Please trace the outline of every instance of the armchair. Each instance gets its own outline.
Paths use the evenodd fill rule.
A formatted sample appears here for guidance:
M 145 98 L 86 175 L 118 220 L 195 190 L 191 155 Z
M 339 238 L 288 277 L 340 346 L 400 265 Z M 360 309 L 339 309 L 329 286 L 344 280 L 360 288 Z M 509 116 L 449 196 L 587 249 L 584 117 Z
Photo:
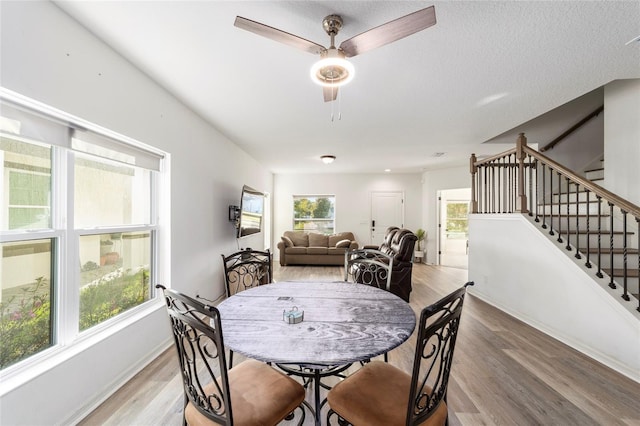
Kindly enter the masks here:
M 393 259 L 393 266 L 391 274 L 391 282 L 390 291 L 408 302 L 412 288 L 411 280 L 412 276 L 413 257 L 414 247 L 417 240 L 417 236 L 412 231 L 395 227 L 390 227 L 387 230 L 382 243 L 379 247 L 368 245 L 364 248 L 374 248 L 392 257 Z

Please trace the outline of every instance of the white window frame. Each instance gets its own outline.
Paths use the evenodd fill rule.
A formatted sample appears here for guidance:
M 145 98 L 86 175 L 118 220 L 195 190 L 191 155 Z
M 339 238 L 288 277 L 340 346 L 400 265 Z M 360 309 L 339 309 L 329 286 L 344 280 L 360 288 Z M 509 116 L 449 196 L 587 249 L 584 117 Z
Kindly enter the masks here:
M 333 194 L 321 194 L 317 195 L 309 194 L 294 194 L 292 197 L 292 217 L 293 215 L 292 229 L 296 230 L 296 223 L 305 221 L 320 222 L 331 222 L 333 225 L 332 229 L 334 234 L 336 231 L 336 196 Z M 332 218 L 295 218 L 295 203 L 296 199 L 307 199 L 312 198 L 316 199 L 321 198 L 328 198 L 333 200 L 333 206 L 334 210 Z
M 55 122 L 67 124 L 70 128 L 83 129 L 103 140 L 111 141 L 110 148 L 143 156 L 144 168 L 152 164 L 156 173 L 151 173 L 151 197 L 150 224 L 74 229 L 74 207 L 73 202 L 74 186 L 74 153 L 70 137 L 68 147 L 43 141 L 46 145 L 52 145 L 51 164 L 51 228 L 47 229 L 0 231 L 0 243 L 46 239 L 52 239 L 52 260 L 55 264 L 51 278 L 54 283 L 54 297 L 52 301 L 54 342 L 52 346 L 0 371 L 0 396 L 52 367 L 74 356 L 86 348 L 112 335 L 164 306 L 163 298 L 151 288 L 150 300 L 83 331 L 79 332 L 79 238 L 83 235 L 119 232 L 150 231 L 152 243 L 150 273 L 151 283 L 161 283 L 170 287 L 170 154 L 160 150 L 0 87 L 0 102 L 15 106 Z M 30 143 L 30 138 L 22 138 Z

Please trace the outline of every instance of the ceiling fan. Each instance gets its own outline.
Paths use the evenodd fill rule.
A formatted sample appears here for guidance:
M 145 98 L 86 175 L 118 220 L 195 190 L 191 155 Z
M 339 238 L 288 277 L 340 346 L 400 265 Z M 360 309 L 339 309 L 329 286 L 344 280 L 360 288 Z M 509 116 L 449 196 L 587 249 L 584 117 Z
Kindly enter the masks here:
M 343 26 L 343 21 L 340 15 L 333 14 L 325 17 L 322 23 L 324 29 L 330 37 L 330 47 L 326 48 L 319 44 L 264 24 L 245 18 L 237 16 L 234 25 L 240 28 L 316 55 L 320 55 L 321 59 L 311 69 L 311 79 L 323 87 L 324 102 L 336 100 L 338 87 L 351 81 L 354 75 L 353 65 L 344 58 L 352 57 L 403 38 L 432 26 L 436 23 L 435 10 L 434 6 L 430 6 L 386 23 L 343 41 L 337 49 L 334 44 L 335 37 Z

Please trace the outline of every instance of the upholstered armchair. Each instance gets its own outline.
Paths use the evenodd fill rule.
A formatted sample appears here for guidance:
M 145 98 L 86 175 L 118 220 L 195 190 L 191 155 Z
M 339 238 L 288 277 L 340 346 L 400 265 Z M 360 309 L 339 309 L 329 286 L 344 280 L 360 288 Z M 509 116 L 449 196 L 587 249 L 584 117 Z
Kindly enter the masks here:
M 414 247 L 417 240 L 416 236 L 412 231 L 395 227 L 390 227 L 387 230 L 382 243 L 379 247 L 375 246 L 365 246 L 365 248 L 375 248 L 393 257 L 393 266 L 392 270 L 390 291 L 408 302 L 412 288 L 411 280 L 412 276 L 413 257 Z

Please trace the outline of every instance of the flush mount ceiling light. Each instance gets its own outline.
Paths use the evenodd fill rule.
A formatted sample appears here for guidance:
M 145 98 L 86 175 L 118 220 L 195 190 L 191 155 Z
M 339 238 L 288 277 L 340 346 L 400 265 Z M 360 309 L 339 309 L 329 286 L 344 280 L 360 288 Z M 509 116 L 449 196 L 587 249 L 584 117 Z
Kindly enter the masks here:
M 335 156 L 331 155 L 324 155 L 320 157 L 323 162 L 323 163 L 328 164 L 332 163 L 336 158 Z

